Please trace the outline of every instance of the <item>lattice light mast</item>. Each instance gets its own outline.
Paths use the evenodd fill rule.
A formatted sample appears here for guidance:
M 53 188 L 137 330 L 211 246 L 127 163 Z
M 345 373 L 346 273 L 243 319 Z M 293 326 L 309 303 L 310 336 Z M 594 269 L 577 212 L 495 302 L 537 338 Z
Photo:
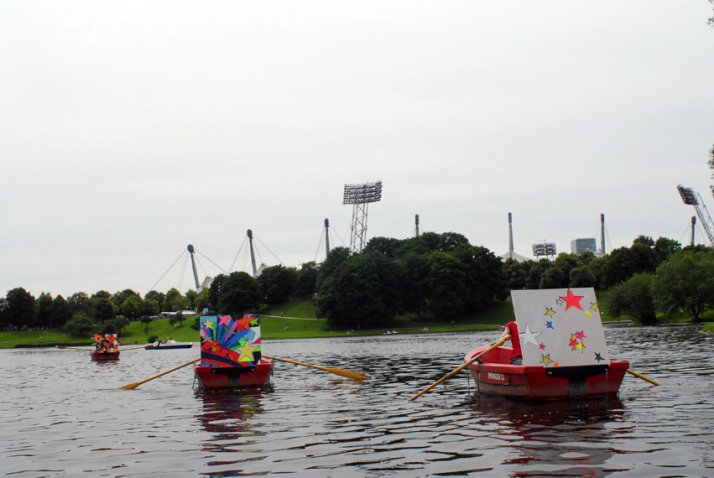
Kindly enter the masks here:
M 714 234 L 712 230 L 714 227 L 711 217 L 699 194 L 694 192 L 691 188 L 687 188 L 678 184 L 677 188 L 683 201 L 685 204 L 694 206 L 696 212 L 699 217 L 707 235 L 711 246 L 714 246 Z
M 351 228 L 350 249 L 353 252 L 360 252 L 364 247 L 367 229 L 368 204 L 380 201 L 382 192 L 382 182 L 378 181 L 373 183 L 353 184 L 346 184 L 344 188 L 343 204 L 353 204 L 353 211 Z
M 329 220 L 327 217 L 324 221 L 325 229 L 325 241 L 326 253 L 326 257 L 328 256 L 330 252 L 329 233 Z

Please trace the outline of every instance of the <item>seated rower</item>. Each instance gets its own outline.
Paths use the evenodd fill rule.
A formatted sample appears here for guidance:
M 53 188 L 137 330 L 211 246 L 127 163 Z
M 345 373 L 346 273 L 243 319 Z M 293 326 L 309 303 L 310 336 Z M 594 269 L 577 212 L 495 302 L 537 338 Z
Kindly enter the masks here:
M 500 327 L 500 330 L 503 330 L 503 333 L 499 340 L 503 339 L 511 341 L 513 351 L 510 358 L 510 365 L 522 365 L 522 352 L 518 330 L 516 322 L 512 321 Z

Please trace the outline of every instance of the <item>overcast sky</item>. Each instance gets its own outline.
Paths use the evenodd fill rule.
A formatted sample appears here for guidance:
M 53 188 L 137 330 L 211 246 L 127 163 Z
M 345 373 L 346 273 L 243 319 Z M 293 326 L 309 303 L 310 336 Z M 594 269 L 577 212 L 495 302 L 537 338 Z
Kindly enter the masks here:
M 512 212 L 516 252 L 532 258 L 532 243 L 555 242 L 558 252 L 570 252 L 571 239 L 600 237 L 600 214 L 605 214 L 606 250 L 629 245 L 639 235 L 671 238 L 688 245 L 694 207 L 684 205 L 675 186 L 692 187 L 714 211 L 707 151 L 714 145 L 714 28 L 706 24 L 713 6 L 705 0 L 431 1 L 68 1 L 38 2 L 0 1 L 0 222 L 0 296 L 19 286 L 37 296 L 132 289 L 144 295 L 149 289 L 194 288 L 182 254 L 190 243 L 199 251 L 199 278 L 232 270 L 248 270 L 246 229 L 254 231 L 260 264 L 292 266 L 324 258 L 323 222 L 330 219 L 333 246 L 349 245 L 352 206 L 341 204 L 344 184 L 383 181 L 383 201 L 369 206 L 368 237 L 413 237 L 418 213 L 422 231 L 457 232 L 500 256 L 508 251 L 508 213 Z M 709 244 L 702 228 L 697 227 L 696 242 Z

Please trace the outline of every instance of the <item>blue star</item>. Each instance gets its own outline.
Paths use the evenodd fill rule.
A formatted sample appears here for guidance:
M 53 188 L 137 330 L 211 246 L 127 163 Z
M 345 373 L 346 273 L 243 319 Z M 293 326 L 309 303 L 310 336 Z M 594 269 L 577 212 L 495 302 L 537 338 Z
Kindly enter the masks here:
M 551 321 L 547 321 L 547 328 L 552 329 L 554 329 L 553 324 L 553 322 Z
M 595 360 L 597 360 L 599 364 L 599 361 L 604 360 L 604 358 L 602 358 L 600 353 L 595 353 Z

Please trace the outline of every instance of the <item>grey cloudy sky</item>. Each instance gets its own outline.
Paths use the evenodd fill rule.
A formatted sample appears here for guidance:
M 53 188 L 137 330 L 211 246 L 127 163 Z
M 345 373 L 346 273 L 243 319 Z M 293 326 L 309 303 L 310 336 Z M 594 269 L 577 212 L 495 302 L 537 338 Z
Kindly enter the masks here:
M 287 1 L 265 2 L 209 1 L 111 1 L 0 2 L 0 149 L 3 183 L 0 194 L 0 293 L 21 286 L 33 294 L 133 290 L 144 294 L 159 281 L 158 290 L 193 287 L 181 261 L 169 268 L 190 243 L 200 251 L 200 276 L 227 270 L 245 270 L 245 230 L 253 229 L 263 263 L 291 266 L 317 259 L 324 218 L 329 218 L 337 245 L 349 245 L 351 206 L 342 205 L 343 184 L 383 180 L 383 200 L 369 208 L 368 236 L 412 237 L 415 213 L 420 215 L 422 231 L 458 232 L 500 256 L 508 250 L 508 212 L 513 212 L 516 253 L 532 257 L 532 244 L 546 240 L 567 253 L 572 239 L 599 236 L 600 214 L 605 214 L 607 249 L 629 245 L 640 234 L 688 242 L 693 207 L 684 205 L 675 188 L 679 183 L 694 189 L 714 209 L 707 159 L 714 140 L 714 29 L 706 24 L 713 8 L 706 0 L 500 1 Z M 709 243 L 699 228 L 696 242 Z

